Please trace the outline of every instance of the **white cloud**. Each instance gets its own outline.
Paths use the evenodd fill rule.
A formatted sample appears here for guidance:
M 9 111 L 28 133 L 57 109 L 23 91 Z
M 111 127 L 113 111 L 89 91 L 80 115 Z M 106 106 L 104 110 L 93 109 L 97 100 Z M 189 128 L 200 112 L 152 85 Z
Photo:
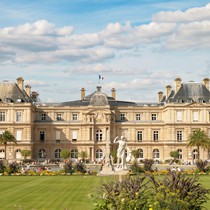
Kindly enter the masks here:
M 191 8 L 183 12 L 183 11 L 178 10 L 174 12 L 165 12 L 163 11 L 158 13 L 153 16 L 153 21 L 156 22 L 188 22 L 197 21 L 210 20 L 210 3 L 203 7 L 201 7 Z

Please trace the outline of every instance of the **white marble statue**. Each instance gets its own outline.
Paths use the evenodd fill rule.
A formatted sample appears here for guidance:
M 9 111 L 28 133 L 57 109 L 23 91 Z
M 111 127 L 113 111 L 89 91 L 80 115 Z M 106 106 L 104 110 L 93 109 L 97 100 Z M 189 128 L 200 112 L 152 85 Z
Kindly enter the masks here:
M 131 157 L 131 154 L 129 149 L 127 145 L 127 141 L 126 137 L 122 136 L 121 136 L 120 140 L 118 136 L 114 139 L 113 143 L 118 143 L 119 145 L 117 151 L 117 168 L 123 169 L 127 169 L 126 166 L 126 160 L 129 161 Z M 126 149 L 127 151 L 127 159 L 126 156 Z

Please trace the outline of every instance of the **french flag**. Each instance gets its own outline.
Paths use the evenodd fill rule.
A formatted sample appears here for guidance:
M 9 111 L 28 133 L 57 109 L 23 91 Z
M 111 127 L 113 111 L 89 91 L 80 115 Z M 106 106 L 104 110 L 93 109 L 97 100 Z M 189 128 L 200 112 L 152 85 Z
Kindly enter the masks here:
M 104 80 L 104 77 L 101 75 L 99 75 L 99 80 Z

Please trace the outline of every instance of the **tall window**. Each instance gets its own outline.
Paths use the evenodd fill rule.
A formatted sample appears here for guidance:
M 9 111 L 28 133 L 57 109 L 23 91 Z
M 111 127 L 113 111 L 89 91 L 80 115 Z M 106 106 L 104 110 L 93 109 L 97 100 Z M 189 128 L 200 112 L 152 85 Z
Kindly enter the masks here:
M 62 121 L 62 114 L 61 113 L 57 113 L 56 119 L 58 120 L 56 121 Z
M 72 116 L 72 120 L 74 121 L 78 121 L 78 114 L 77 113 L 73 113 Z
M 125 113 L 121 113 L 120 116 L 120 121 L 125 121 Z
M 58 130 L 56 132 L 56 142 L 59 143 L 61 139 L 61 132 L 62 131 Z
M 41 116 L 41 121 L 46 121 L 46 113 L 42 113 Z
M 56 149 L 55 152 L 55 158 L 61 158 L 61 149 Z
M 16 159 L 21 159 L 22 155 L 21 157 L 21 151 L 22 150 L 18 149 L 17 148 L 16 152 L 15 156 L 16 154 Z
M 21 141 L 22 139 L 22 130 L 16 130 L 16 139 L 17 141 Z
M 71 152 L 71 158 L 73 159 L 77 159 L 78 157 L 78 150 L 76 149 L 72 149 Z
M 143 150 L 142 149 L 138 149 L 139 155 L 139 157 L 137 158 L 143 159 Z
M 197 149 L 194 149 L 192 153 L 193 157 L 193 161 L 194 160 L 198 159 L 198 153 Z
M 78 133 L 77 135 L 77 130 L 73 130 L 72 133 L 72 141 L 77 141 L 77 140 L 78 136 L 77 138 Z
M 152 121 L 156 121 L 157 119 L 157 114 L 156 113 L 152 113 L 151 115 L 151 119 Z
M 160 158 L 160 154 L 158 149 L 154 149 L 153 152 L 153 158 Z
M 141 114 L 137 113 L 139 114 L 136 114 L 136 121 L 140 121 L 141 119 Z
M 197 122 L 199 117 L 199 113 L 196 111 L 194 112 L 193 113 L 193 121 L 196 122 Z
M 0 149 L 0 159 L 5 159 L 5 151 L 2 149 Z
M 16 120 L 17 122 L 21 122 L 22 120 L 22 112 L 18 111 L 17 113 L 16 111 Z
M 178 142 L 182 142 L 182 131 L 177 131 L 177 140 Z
M 153 131 L 153 139 L 156 143 L 158 140 L 158 131 Z
M 46 158 L 46 153 L 44 149 L 40 149 L 38 154 L 39 156 L 39 158 Z
M 40 141 L 44 141 L 45 139 L 45 132 L 44 131 L 40 131 Z
M 177 121 L 182 121 L 182 111 L 177 111 Z
M 102 141 L 102 130 L 97 130 L 96 133 L 96 141 Z
M 101 149 L 97 149 L 96 152 L 96 159 L 102 159 L 103 157 L 103 153 Z
M 140 141 L 141 143 L 142 139 L 142 131 L 137 131 L 137 141 Z
M 182 159 L 182 149 L 179 149 L 177 150 L 179 155 L 178 158 L 178 159 Z
M 5 121 L 6 119 L 6 113 L 4 112 L 0 112 L 0 121 Z

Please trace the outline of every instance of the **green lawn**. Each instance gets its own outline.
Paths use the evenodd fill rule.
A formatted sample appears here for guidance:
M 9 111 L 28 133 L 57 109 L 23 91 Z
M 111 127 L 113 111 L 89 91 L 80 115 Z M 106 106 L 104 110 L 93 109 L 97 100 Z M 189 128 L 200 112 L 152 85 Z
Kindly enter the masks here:
M 93 205 L 91 201 L 88 197 L 88 194 L 94 190 L 94 186 L 99 185 L 101 181 L 105 181 L 111 177 L 81 176 L 2 176 L 0 179 L 0 210 L 14 210 L 12 209 L 21 210 L 85 210 L 89 210 L 93 209 Z
M 88 194 L 94 191 L 94 186 L 99 185 L 101 181 L 106 181 L 112 179 L 112 177 L 82 176 L 0 176 L 0 210 L 93 210 L 93 205 L 91 201 L 88 197 Z M 201 176 L 199 180 L 205 188 L 210 188 L 210 176 Z M 210 210 L 210 200 L 205 206 Z

